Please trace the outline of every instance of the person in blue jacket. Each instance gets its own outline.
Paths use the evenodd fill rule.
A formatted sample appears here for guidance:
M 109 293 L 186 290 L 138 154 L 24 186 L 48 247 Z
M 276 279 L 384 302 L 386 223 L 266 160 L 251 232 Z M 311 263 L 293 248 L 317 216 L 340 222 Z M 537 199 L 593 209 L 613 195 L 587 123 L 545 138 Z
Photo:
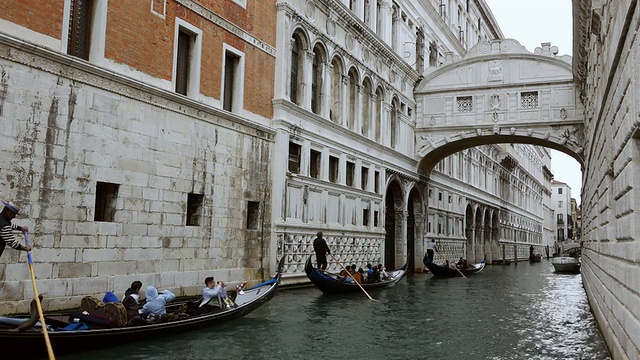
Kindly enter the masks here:
M 146 298 L 146 302 L 140 312 L 141 317 L 145 318 L 150 317 L 160 316 L 166 314 L 166 304 L 172 301 L 176 298 L 175 294 L 168 290 L 164 290 L 160 295 L 157 289 L 153 286 L 148 286 L 145 292 Z

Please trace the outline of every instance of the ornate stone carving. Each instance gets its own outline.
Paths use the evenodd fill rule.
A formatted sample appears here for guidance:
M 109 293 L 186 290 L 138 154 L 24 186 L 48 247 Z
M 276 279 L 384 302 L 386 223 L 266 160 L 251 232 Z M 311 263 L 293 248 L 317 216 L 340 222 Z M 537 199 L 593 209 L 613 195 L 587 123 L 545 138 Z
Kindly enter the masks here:
M 511 135 L 515 135 L 516 131 L 516 128 L 515 127 L 511 127 L 510 130 Z
M 313 21 L 314 19 L 315 21 L 316 10 L 316 6 L 313 0 L 309 0 L 306 4 L 305 14 L 308 19 Z
M 493 134 L 498 135 L 500 132 L 500 128 L 496 123 L 493 127 Z
M 433 126 L 435 126 L 437 121 L 436 117 L 433 114 L 430 119 L 430 124 Z
M 562 120 L 563 118 L 563 120 L 567 118 L 567 110 L 564 108 L 563 107 L 560 111 L 560 116 Z
M 345 43 L 348 50 L 353 50 L 355 46 L 355 41 L 354 37 L 351 33 L 347 33 L 345 37 Z
M 489 64 L 488 75 L 488 81 L 502 81 L 503 79 L 503 75 L 502 60 L 495 60 Z
M 327 18 L 326 25 L 326 30 L 328 35 L 332 37 L 334 37 L 336 33 L 336 24 L 335 19 L 331 16 Z

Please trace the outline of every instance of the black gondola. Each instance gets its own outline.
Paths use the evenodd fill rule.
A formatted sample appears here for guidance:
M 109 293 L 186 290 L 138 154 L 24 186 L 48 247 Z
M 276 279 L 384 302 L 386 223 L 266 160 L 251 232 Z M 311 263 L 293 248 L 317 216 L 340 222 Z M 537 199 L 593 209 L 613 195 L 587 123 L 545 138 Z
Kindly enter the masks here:
M 485 261 L 483 260 L 479 263 L 473 265 L 473 267 L 462 269 L 441 266 L 427 260 L 423 261 L 423 263 L 434 276 L 439 277 L 459 277 L 471 275 L 479 272 L 484 269 L 485 265 Z
M 251 288 L 238 293 L 235 299 L 236 306 L 225 308 L 216 312 L 176 319 L 163 322 L 152 322 L 143 325 L 95 329 L 64 331 L 49 330 L 49 336 L 53 350 L 56 355 L 69 354 L 115 346 L 131 342 L 155 339 L 160 336 L 172 335 L 201 328 L 216 326 L 231 320 L 245 316 L 274 297 L 277 291 L 281 276 L 284 257 L 279 262 L 278 271 L 274 277 Z M 0 344 L 3 359 L 35 359 L 47 357 L 47 349 L 41 329 L 31 328 L 25 331 L 0 327 Z M 45 321 L 49 328 L 63 327 L 70 314 L 45 314 Z M 178 303 L 166 306 L 168 313 L 182 305 Z
M 356 283 L 347 281 L 342 281 L 336 278 L 336 276 L 314 267 L 311 262 L 311 255 L 307 260 L 305 267 L 305 272 L 312 283 L 320 290 L 324 293 L 331 294 L 340 294 L 354 292 L 361 292 L 362 290 Z M 394 271 L 388 272 L 389 278 L 378 282 L 369 283 L 365 282 L 359 285 L 367 291 L 392 286 L 402 279 L 406 273 L 407 263 L 404 266 Z
M 532 264 L 533 263 L 541 262 L 542 258 L 542 255 L 540 254 L 536 254 L 531 256 L 530 255 L 529 260 Z

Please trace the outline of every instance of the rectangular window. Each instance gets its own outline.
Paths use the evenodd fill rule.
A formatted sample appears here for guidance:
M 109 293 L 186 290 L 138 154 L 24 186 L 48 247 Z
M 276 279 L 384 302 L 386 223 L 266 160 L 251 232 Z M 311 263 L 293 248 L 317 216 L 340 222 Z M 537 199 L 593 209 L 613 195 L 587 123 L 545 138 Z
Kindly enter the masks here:
M 380 192 L 380 173 L 379 171 L 375 171 L 374 174 L 374 189 L 375 193 L 379 194 Z
M 223 91 L 223 109 L 229 111 L 233 111 L 234 95 L 235 90 L 236 86 L 236 79 L 238 68 L 240 58 L 234 54 L 228 51 L 225 52 L 225 57 Z
M 335 183 L 338 181 L 339 167 L 339 160 L 337 157 L 331 156 L 329 158 L 329 181 Z
M 559 201 L 558 203 L 558 207 L 561 208 L 563 207 L 563 201 Z
M 190 68 L 191 39 L 191 35 L 181 29 L 178 33 L 178 45 L 176 61 L 176 77 L 175 92 L 186 96 L 188 91 Z
M 429 189 L 428 193 L 428 197 L 431 198 L 432 198 L 433 194 L 433 193 L 432 189 Z
M 197 226 L 201 225 L 201 221 L 203 205 L 203 201 L 204 197 L 202 194 L 188 193 L 187 198 L 187 207 L 186 226 Z
M 450 195 L 448 197 L 448 202 L 450 205 L 453 201 L 453 197 L 454 196 Z
M 564 223 L 563 218 L 563 214 L 558 214 L 557 217 L 557 224 L 562 224 Z
M 363 226 L 369 226 L 369 217 L 370 213 L 369 209 L 363 209 Z
M 563 193 L 562 189 L 563 190 L 562 188 L 558 188 L 558 194 L 562 194 Z
M 321 166 L 321 152 L 313 150 L 311 150 L 310 155 L 310 177 L 315 178 L 320 178 Z
M 374 211 L 374 216 L 373 220 L 374 224 L 373 225 L 374 227 L 378 227 L 379 225 L 379 213 L 378 211 Z
M 291 142 L 289 144 L 288 171 L 292 173 L 299 174 L 300 172 L 300 166 L 301 160 L 300 162 L 301 152 L 301 145 Z
M 94 217 L 94 221 L 113 222 L 115 213 L 119 184 L 108 183 L 104 182 L 97 182 L 96 187 L 95 210 Z
M 361 170 L 361 189 L 363 190 L 367 190 L 368 188 L 368 183 L 369 169 L 365 167 L 362 167 Z
M 355 163 L 351 162 L 346 162 L 346 185 L 349 186 L 353 187 L 354 185 L 355 167 Z
M 438 197 L 438 201 L 442 201 L 443 200 L 443 196 L 442 192 L 439 192 Z
M 70 10 L 68 35 L 67 44 L 67 53 L 70 55 L 81 58 L 85 60 L 89 60 L 89 54 L 91 34 L 91 21 L 93 9 L 93 0 L 70 0 Z
M 258 229 L 260 203 L 258 202 L 252 201 L 248 201 L 247 204 L 247 219 L 246 228 L 249 229 Z
M 464 96 L 460 97 L 457 97 L 457 104 L 458 112 L 468 113 L 473 111 L 473 109 L 472 96 Z
M 538 94 L 537 90 L 532 92 L 522 92 L 521 95 L 521 104 L 522 108 L 529 109 L 538 107 Z

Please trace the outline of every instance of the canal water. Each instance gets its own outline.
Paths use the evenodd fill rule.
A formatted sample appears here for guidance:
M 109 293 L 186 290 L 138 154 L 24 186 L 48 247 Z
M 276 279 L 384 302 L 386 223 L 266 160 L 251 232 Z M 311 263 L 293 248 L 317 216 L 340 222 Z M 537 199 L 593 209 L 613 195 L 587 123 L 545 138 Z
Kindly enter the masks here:
M 312 288 L 282 290 L 268 303 L 244 318 L 209 330 L 205 330 L 69 357 L 59 357 L 64 360 L 79 359 L 294 359 L 424 359 L 446 360 L 567 359 L 606 360 L 609 356 L 589 308 L 580 275 L 556 275 L 547 259 L 535 264 L 524 262 L 507 266 L 488 266 L 480 273 L 467 278 L 437 279 L 428 274 L 412 274 L 390 289 L 370 293 L 378 302 L 371 301 L 363 294 L 358 293 L 345 296 L 327 296 Z

